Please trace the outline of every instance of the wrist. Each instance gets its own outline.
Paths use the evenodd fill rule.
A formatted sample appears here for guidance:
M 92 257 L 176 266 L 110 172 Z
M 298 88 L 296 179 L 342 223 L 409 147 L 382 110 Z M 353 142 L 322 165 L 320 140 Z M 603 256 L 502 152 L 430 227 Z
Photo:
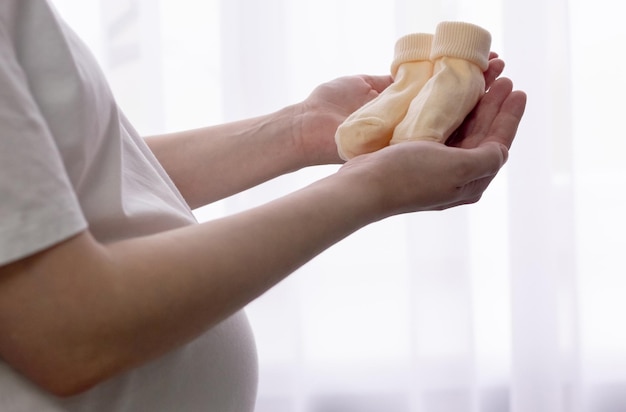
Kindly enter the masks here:
M 343 119 L 339 119 L 335 113 L 324 109 L 324 107 L 313 104 L 306 100 L 289 107 L 293 115 L 292 137 L 295 149 L 298 152 L 302 167 L 335 164 L 340 164 L 344 162 L 339 156 L 334 138 L 337 127 Z
M 280 157 L 275 160 L 285 165 L 285 173 L 296 171 L 310 165 L 309 153 L 307 151 L 302 142 L 302 122 L 303 110 L 300 104 L 294 104 L 280 109 L 266 116 L 263 120 L 263 128 L 267 127 L 268 133 L 264 133 L 271 141 L 271 145 L 277 147 L 273 150 L 274 156 Z

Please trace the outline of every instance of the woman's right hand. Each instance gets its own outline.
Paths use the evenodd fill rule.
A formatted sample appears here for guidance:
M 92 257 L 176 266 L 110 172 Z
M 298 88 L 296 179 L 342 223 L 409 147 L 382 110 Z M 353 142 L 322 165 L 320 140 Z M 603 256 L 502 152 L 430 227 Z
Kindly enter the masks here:
M 441 210 L 478 201 L 492 180 L 508 158 L 508 153 L 525 109 L 526 97 L 525 92 L 512 90 L 512 82 L 506 78 L 500 78 L 493 83 L 488 91 L 454 136 L 454 145 L 446 145 L 434 142 L 414 141 L 390 146 L 376 152 L 356 157 L 345 164 L 337 173 L 354 178 L 354 184 L 371 185 L 371 193 L 381 218 L 402 213 L 430 210 Z

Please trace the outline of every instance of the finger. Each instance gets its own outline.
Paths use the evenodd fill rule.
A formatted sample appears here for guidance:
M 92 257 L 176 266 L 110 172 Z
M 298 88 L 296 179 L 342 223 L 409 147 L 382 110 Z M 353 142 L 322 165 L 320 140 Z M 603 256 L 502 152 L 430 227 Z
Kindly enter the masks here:
M 460 160 L 457 171 L 460 184 L 457 186 L 460 188 L 480 179 L 490 178 L 496 175 L 497 173 L 506 162 L 508 158 L 508 151 L 507 147 L 497 142 L 483 142 L 480 146 L 472 149 L 462 149 L 458 155 L 463 157 Z
M 511 92 L 513 85 L 510 79 L 506 78 L 500 78 L 495 81 L 487 93 L 481 99 L 470 115 L 468 116 L 460 133 L 465 138 L 461 142 L 457 142 L 461 147 L 468 148 L 477 147 L 484 138 L 489 134 L 493 123 L 504 101 Z
M 486 90 L 488 90 L 496 79 L 501 75 L 505 67 L 505 63 L 503 60 L 496 58 L 489 60 L 489 64 L 487 69 L 484 73 L 485 83 Z
M 525 110 L 527 98 L 526 94 L 522 91 L 514 91 L 509 94 L 501 105 L 500 109 L 492 124 L 485 141 L 492 142 L 496 142 L 504 145 L 510 149 Z
M 478 202 L 487 188 L 495 177 L 495 175 L 479 179 L 471 182 L 464 186 L 459 188 L 459 194 L 456 200 L 443 206 L 441 209 L 446 209 L 468 204 L 472 204 Z
M 497 173 L 487 177 L 476 180 L 469 183 L 460 189 L 462 194 L 462 195 L 457 205 L 466 204 L 470 204 L 478 202 L 488 187 L 497 175 Z
M 498 57 L 499 57 L 498 53 L 494 51 L 490 51 L 489 56 L 489 60 L 494 59 Z
M 500 144 L 493 142 L 488 142 L 477 148 L 471 149 L 456 149 L 457 161 L 453 169 L 457 176 L 456 195 L 447 202 L 441 205 L 441 209 L 446 209 L 455 206 L 477 202 L 506 161 L 508 156 L 508 152 L 507 148 Z
M 372 89 L 380 93 L 385 89 L 393 82 L 393 78 L 388 75 L 381 75 L 377 76 L 373 75 L 361 75 L 362 79 L 369 84 Z

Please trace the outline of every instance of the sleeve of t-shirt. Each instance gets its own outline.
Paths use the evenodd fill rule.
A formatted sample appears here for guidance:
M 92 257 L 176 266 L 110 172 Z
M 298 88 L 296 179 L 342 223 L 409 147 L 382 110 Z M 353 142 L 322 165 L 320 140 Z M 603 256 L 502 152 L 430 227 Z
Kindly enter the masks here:
M 68 177 L 57 146 L 46 123 L 29 91 L 28 82 L 16 58 L 11 40 L 5 30 L 0 26 L 0 266 L 45 249 L 78 233 L 87 227 L 78 199 Z

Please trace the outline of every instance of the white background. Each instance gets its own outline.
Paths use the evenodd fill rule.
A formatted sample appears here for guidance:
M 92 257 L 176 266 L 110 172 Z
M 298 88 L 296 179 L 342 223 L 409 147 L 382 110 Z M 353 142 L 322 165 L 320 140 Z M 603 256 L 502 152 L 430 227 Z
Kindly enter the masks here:
M 626 137 L 623 131 L 626 59 L 620 48 L 626 41 L 626 29 L 615 2 L 570 0 L 509 2 L 502 0 L 390 1 L 380 0 L 256 1 L 252 0 L 54 0 L 62 13 L 90 46 L 102 64 L 122 107 L 139 130 L 146 134 L 196 127 L 269 112 L 302 99 L 317 85 L 340 75 L 360 73 L 387 74 L 396 38 L 412 31 L 432 31 L 440 20 L 462 20 L 481 25 L 493 34 L 493 47 L 507 63 L 506 75 L 528 94 L 528 108 L 509 162 L 478 204 L 449 211 L 394 218 L 371 226 L 330 249 L 247 308 L 257 337 L 261 370 L 258 412 L 396 411 L 461 412 L 626 412 L 626 265 L 623 254 L 625 226 Z M 295 173 L 197 211 L 199 220 L 210 219 L 264 202 L 334 171 L 334 167 L 320 167 Z

